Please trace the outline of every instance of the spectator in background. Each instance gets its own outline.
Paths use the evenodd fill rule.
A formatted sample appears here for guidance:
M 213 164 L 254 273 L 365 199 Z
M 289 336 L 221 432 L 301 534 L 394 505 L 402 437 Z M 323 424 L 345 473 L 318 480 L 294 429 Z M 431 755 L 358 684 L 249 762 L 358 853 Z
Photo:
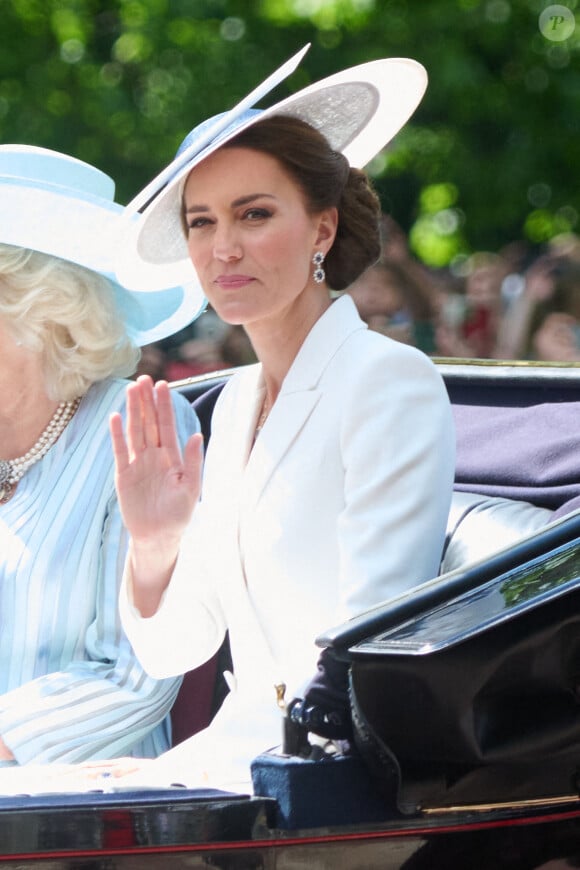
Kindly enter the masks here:
M 367 324 L 369 328 L 402 342 L 413 345 L 413 324 L 406 306 L 404 291 L 406 280 L 403 273 L 397 266 L 381 261 L 367 269 L 360 278 L 351 285 L 348 291 L 356 305 L 360 316 Z
M 163 377 L 171 381 L 180 380 L 215 371 L 229 367 L 230 363 L 223 357 L 222 344 L 229 334 L 230 326 L 223 321 L 209 305 L 197 321 L 162 343 L 161 348 L 165 355 Z M 154 379 L 158 377 L 151 372 L 143 371 L 144 374 L 150 374 Z
M 427 267 L 411 254 L 405 233 L 390 215 L 383 214 L 381 218 L 381 231 L 382 245 L 381 260 L 391 268 L 391 274 L 398 274 L 400 291 L 403 296 L 406 310 L 410 319 L 411 343 L 429 355 L 435 352 L 435 323 L 440 303 L 440 289 L 438 279 Z
M 556 248 L 539 257 L 529 268 L 524 275 L 522 291 L 504 316 L 500 331 L 500 339 L 498 343 L 498 356 L 507 359 L 530 359 L 552 361 L 578 361 L 580 357 L 580 262 Z
M 436 337 L 437 353 L 444 356 L 487 359 L 496 357 L 498 336 L 503 311 L 502 286 L 508 271 L 507 264 L 500 255 L 488 252 L 477 252 L 467 259 L 464 269 L 464 281 L 462 290 L 458 293 L 449 293 L 443 302 L 437 324 Z
M 429 354 L 435 350 L 434 320 L 438 302 L 438 289 L 434 278 L 424 266 L 410 254 L 405 234 L 396 222 L 389 215 L 381 215 L 381 259 L 372 266 L 348 289 L 354 300 L 360 315 L 370 328 L 394 339 L 415 346 Z
M 221 357 L 227 367 L 232 367 L 251 364 L 257 361 L 256 355 L 247 334 L 241 325 L 231 325 L 221 341 Z
M 553 273 L 554 263 L 551 258 L 544 255 L 534 260 L 521 276 L 521 284 L 518 292 L 509 308 L 505 313 L 499 329 L 497 349 L 497 358 L 508 359 L 523 359 L 529 357 L 531 332 L 536 327 L 532 325 L 537 316 L 537 311 L 548 303 L 554 293 L 554 278 Z
M 530 349 L 532 357 L 537 360 L 567 362 L 580 362 L 580 321 L 577 317 L 565 312 L 552 311 L 544 316 L 531 337 Z
M 227 366 L 221 355 L 219 342 L 210 338 L 191 338 L 176 347 L 175 358 L 167 361 L 165 369 L 165 378 L 171 381 L 180 380 L 226 368 Z
M 145 374 L 149 375 L 155 380 L 166 378 L 166 369 L 167 357 L 161 342 L 156 342 L 144 346 L 141 350 L 141 354 L 136 371 L 133 376 L 135 378 Z
M 254 363 L 257 359 L 243 327 L 224 324 L 225 330 L 219 332 L 219 339 L 188 337 L 173 345 L 169 351 L 165 350 L 165 342 L 158 342 L 147 345 L 141 349 L 141 357 L 134 375 L 135 379 L 141 375 L 148 374 L 154 380 L 166 379 L 170 381 L 176 381 L 232 367 Z
M 466 309 L 462 329 L 462 336 L 471 350 L 470 356 L 484 359 L 494 357 L 498 331 L 502 313 L 502 285 L 507 273 L 506 265 L 500 255 L 486 252 L 478 252 L 468 259 L 468 270 L 465 282 L 465 291 Z

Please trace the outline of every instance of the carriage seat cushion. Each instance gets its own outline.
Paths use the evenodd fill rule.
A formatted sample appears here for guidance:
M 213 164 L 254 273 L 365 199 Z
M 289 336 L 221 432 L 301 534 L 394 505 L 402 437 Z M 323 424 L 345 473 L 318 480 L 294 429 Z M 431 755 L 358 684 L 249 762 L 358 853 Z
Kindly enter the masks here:
M 492 391 L 480 392 L 472 385 L 455 387 L 450 393 L 457 437 L 457 455 L 454 491 L 449 517 L 441 574 L 485 558 L 535 533 L 544 526 L 570 513 L 580 506 L 580 428 L 577 423 L 580 413 L 580 401 L 546 401 L 546 396 L 513 389 L 503 390 L 496 383 Z
M 453 495 L 448 521 L 445 546 L 440 572 L 444 573 L 460 568 L 484 558 L 493 553 L 503 549 L 532 534 L 552 521 L 554 513 L 551 509 L 539 507 L 529 502 L 500 497 L 492 497 L 470 492 L 455 491 Z

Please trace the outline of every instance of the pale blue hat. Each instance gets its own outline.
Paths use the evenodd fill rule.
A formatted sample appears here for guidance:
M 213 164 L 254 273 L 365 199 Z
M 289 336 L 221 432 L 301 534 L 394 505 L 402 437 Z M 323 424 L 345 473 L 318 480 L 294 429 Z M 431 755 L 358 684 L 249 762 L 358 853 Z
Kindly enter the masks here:
M 333 75 L 302 90 L 264 110 L 256 110 L 251 108 L 293 71 L 308 48 L 307 45 L 232 109 L 203 122 L 187 136 L 173 161 L 127 205 L 127 219 L 140 212 L 142 219 L 131 226 L 126 238 L 123 262 L 117 267 L 124 284 L 137 286 L 146 282 L 152 287 L 164 278 L 176 283 L 196 279 L 196 274 L 190 261 L 181 219 L 181 199 L 186 178 L 192 169 L 222 145 L 262 118 L 280 114 L 301 118 L 323 133 L 334 150 L 342 152 L 352 166 L 363 167 L 388 143 L 406 122 L 420 102 L 427 85 L 427 74 L 422 64 L 406 58 L 390 58 L 362 64 Z
M 106 277 L 113 285 L 128 334 L 136 344 L 143 345 L 173 334 L 193 320 L 204 310 L 205 300 L 197 279 L 182 286 L 162 284 L 143 292 L 136 286 L 128 288 L 118 279 L 115 268 L 126 223 L 123 206 L 114 202 L 115 184 L 110 177 L 93 166 L 68 155 L 35 146 L 7 144 L 0 146 L 0 243 L 36 250 L 83 266 Z

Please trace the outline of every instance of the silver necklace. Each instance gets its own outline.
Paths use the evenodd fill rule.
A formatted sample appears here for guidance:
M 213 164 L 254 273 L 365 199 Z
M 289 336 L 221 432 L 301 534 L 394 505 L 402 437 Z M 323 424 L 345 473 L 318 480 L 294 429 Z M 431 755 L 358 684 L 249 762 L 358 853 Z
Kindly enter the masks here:
M 10 460 L 0 459 L 0 504 L 7 502 L 13 494 L 18 483 L 28 469 L 45 455 L 62 433 L 75 413 L 81 401 L 80 397 L 71 400 L 60 402 L 53 416 L 34 445 L 23 456 Z

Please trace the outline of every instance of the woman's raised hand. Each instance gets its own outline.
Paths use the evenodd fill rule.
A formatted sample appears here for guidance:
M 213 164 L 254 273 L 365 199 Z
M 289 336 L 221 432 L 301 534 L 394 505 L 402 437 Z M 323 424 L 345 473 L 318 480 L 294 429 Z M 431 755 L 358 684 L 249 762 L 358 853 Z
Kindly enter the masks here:
M 171 570 L 177 554 L 182 534 L 189 521 L 200 494 L 202 457 L 202 436 L 198 432 L 189 439 L 182 454 L 177 437 L 170 391 L 167 382 L 161 381 L 154 386 L 150 376 L 142 376 L 127 388 L 127 423 L 125 435 L 120 414 L 111 415 L 110 426 L 116 470 L 115 482 L 123 519 L 130 534 L 134 565 L 136 561 L 150 568 L 152 575 L 165 575 Z

